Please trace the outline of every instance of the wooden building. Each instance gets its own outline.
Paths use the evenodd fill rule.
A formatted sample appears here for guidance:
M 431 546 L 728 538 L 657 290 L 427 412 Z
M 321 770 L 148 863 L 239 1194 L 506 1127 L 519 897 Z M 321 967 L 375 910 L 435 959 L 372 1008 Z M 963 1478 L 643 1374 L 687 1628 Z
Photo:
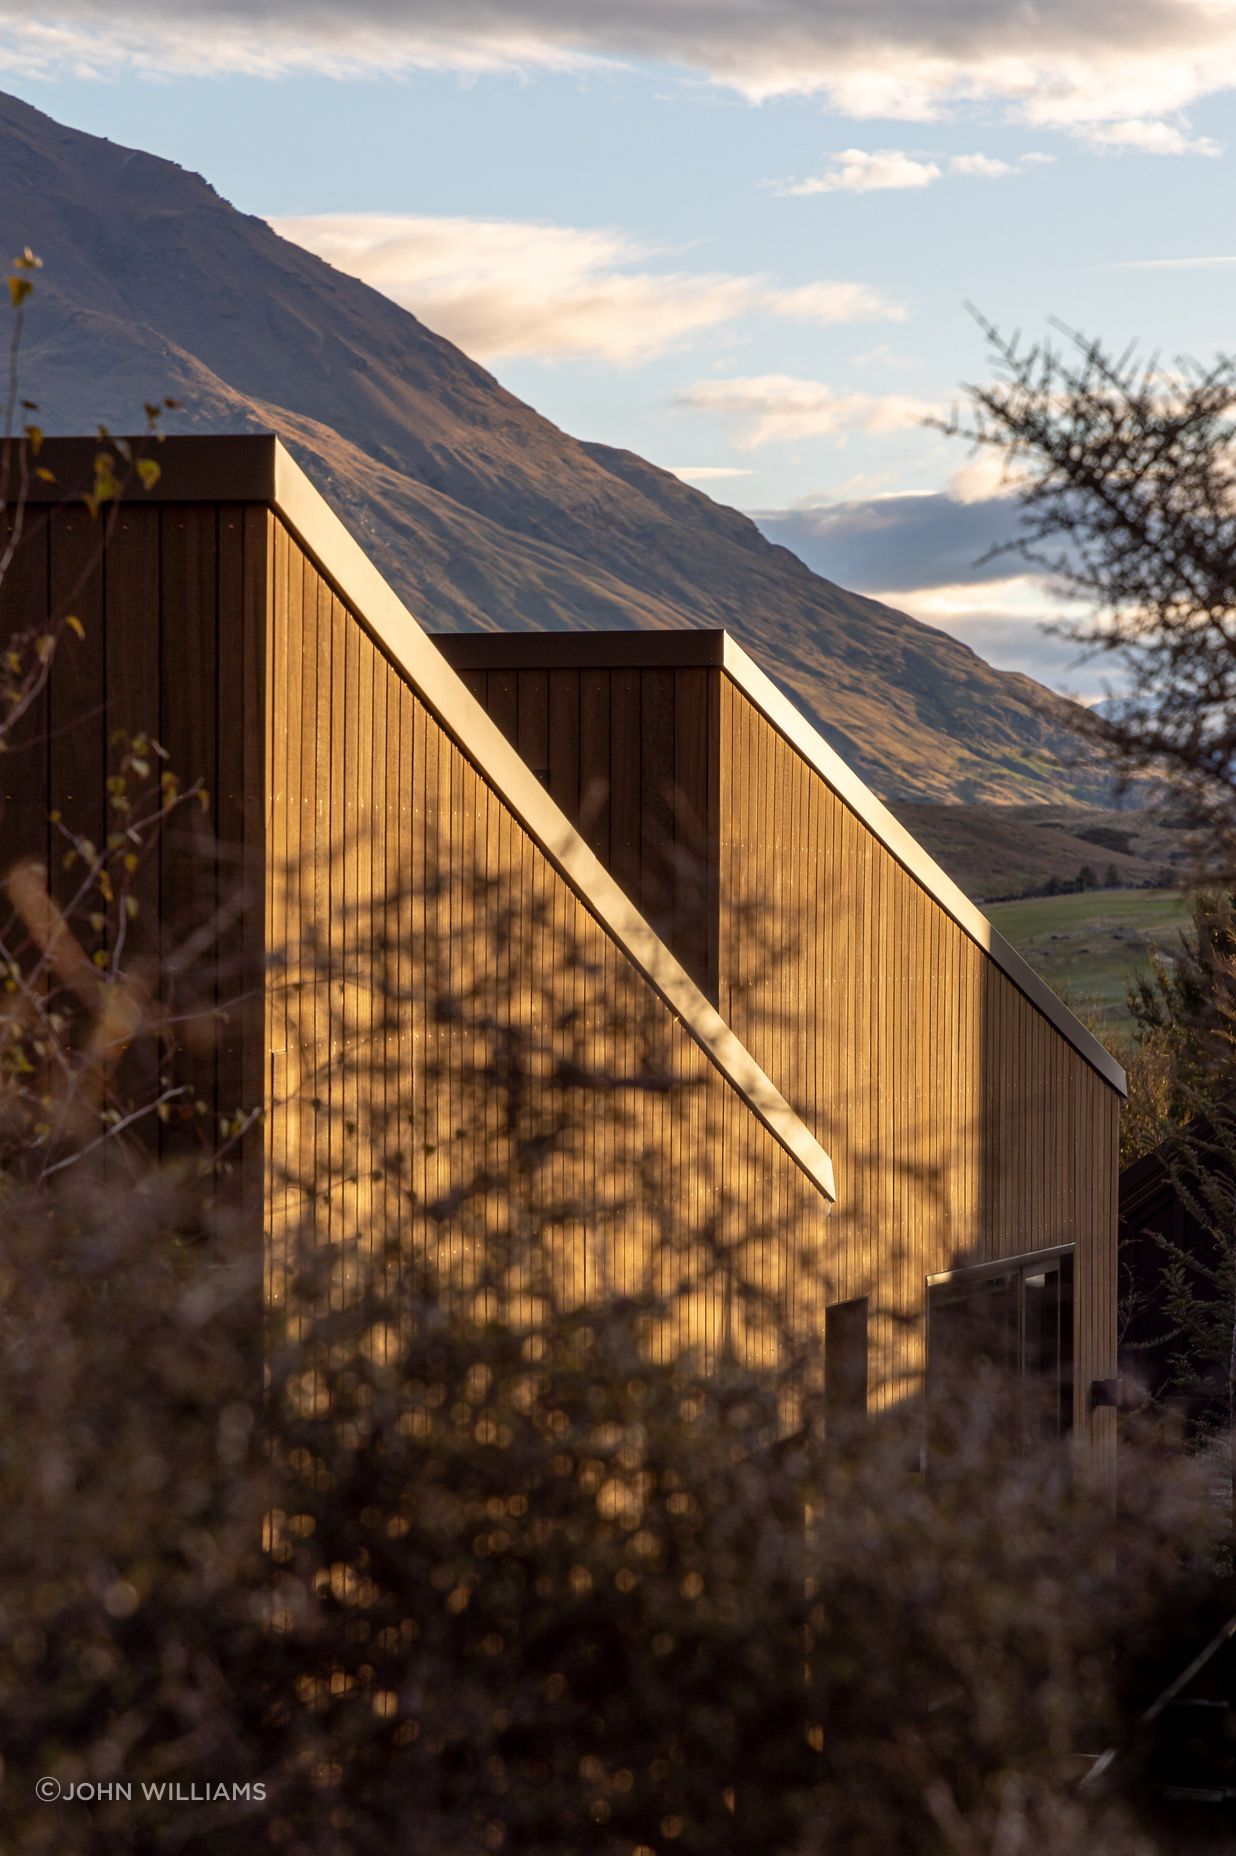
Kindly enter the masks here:
M 1089 1387 L 1115 1372 L 1115 1178 L 1121 1071 L 728 636 L 701 632 L 429 638 L 274 438 L 169 439 L 156 489 L 127 496 L 106 536 L 66 489 L 89 473 L 93 444 L 57 440 L 1 598 L 6 629 L 73 607 L 85 637 L 65 640 L 22 750 L 4 761 L 3 864 L 32 855 L 57 876 L 56 837 L 65 827 L 103 841 L 109 742 L 116 729 L 156 733 L 181 776 L 209 789 L 214 849 L 170 841 L 144 880 L 163 949 L 213 919 L 217 951 L 196 1016 L 219 1027 L 182 1054 L 197 1099 L 219 1118 L 262 1107 L 258 1155 L 273 1298 L 282 1293 L 290 1232 L 338 1239 L 347 1273 L 397 1254 L 437 1257 L 459 1287 L 494 1292 L 480 1260 L 514 1167 L 543 1268 L 565 1294 L 680 1272 L 686 1332 L 706 1350 L 745 1344 L 780 1317 L 822 1339 L 830 1399 L 889 1405 L 923 1388 L 930 1325 L 939 1355 L 960 1312 L 999 1301 L 1020 1375 L 1052 1378 L 1071 1402 L 1072 1430 L 1111 1462 L 1113 1413 L 1091 1407 Z M 503 1094 L 494 1079 L 515 1053 L 523 1088 Z M 247 1007 L 233 979 L 263 974 Z
M 682 1332 L 702 1348 L 762 1346 L 778 1323 L 824 1323 L 825 1224 L 834 1194 L 830 1159 L 664 944 L 654 934 L 279 444 L 261 437 L 166 441 L 153 494 L 136 489 L 104 525 L 67 488 L 90 480 L 95 446 L 60 440 L 43 449 L 56 483 L 40 485 L 2 595 L 6 630 L 48 629 L 70 609 L 82 635 L 65 634 L 42 700 L 4 766 L 3 867 L 33 856 L 66 904 L 81 872 L 62 867 L 66 831 L 100 845 L 114 822 L 107 785 L 116 731 L 149 731 L 184 785 L 200 779 L 210 800 L 195 841 L 180 826 L 148 869 L 131 947 L 155 934 L 166 967 L 196 938 L 205 946 L 174 1005 L 188 1029 L 175 1074 L 214 1125 L 263 1109 L 248 1173 L 260 1182 L 274 1302 L 307 1238 L 337 1252 L 340 1290 L 393 1255 L 435 1272 L 454 1293 L 498 1294 L 495 1232 L 519 1224 L 512 1280 L 563 1296 L 690 1283 L 676 1301 Z M 161 1130 L 164 1147 L 192 1139 L 175 1121 Z
M 446 655 L 664 937 L 835 1161 L 838 1204 L 828 1235 L 838 1301 L 869 1302 L 873 1382 L 887 1401 L 917 1389 L 923 1371 L 924 1302 L 933 1302 L 941 1327 L 972 1297 L 1001 1297 L 1018 1332 L 1021 1369 L 1075 1352 L 1073 1426 L 1110 1456 L 1114 1449 L 1114 1413 L 1091 1403 L 1090 1386 L 1115 1374 L 1117 1134 L 1125 1076 L 1112 1059 L 740 647 L 723 631 L 455 635 L 437 640 Z

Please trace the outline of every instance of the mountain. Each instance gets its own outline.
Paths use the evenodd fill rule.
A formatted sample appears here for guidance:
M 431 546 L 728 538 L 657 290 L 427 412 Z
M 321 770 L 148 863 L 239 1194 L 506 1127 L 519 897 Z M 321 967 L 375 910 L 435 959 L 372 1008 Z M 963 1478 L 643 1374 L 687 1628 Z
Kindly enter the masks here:
M 174 164 L 70 129 L 10 96 L 0 98 L 0 232 L 12 252 L 29 243 L 45 262 L 29 312 L 22 381 L 48 431 L 134 428 L 144 401 L 172 394 L 184 405 L 171 429 L 277 431 L 429 629 L 727 626 L 808 711 L 844 757 L 887 798 L 999 804 L 1102 800 L 1109 783 L 1070 725 L 1075 709 L 1025 677 L 996 671 L 950 636 L 832 584 L 762 537 L 752 522 L 628 452 L 572 439 L 502 388 L 488 372 L 372 289 L 276 235 L 262 220 L 236 211 L 201 178 Z

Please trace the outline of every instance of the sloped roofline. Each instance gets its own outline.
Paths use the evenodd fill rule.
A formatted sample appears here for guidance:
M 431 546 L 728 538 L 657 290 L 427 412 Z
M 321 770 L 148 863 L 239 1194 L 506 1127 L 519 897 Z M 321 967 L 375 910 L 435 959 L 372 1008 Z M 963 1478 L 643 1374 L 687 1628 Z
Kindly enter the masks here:
M 574 666 L 638 667 L 703 666 L 720 668 L 928 894 L 1001 970 L 1106 1083 L 1123 1096 L 1128 1095 L 1125 1070 L 826 741 L 819 731 L 728 632 L 720 629 L 455 634 L 438 637 L 457 669 Z
M 831 1158 L 629 899 L 488 715 L 278 438 L 271 434 L 171 437 L 146 449 L 160 463 L 161 475 L 152 491 L 132 490 L 130 501 L 265 503 L 284 521 L 383 651 L 407 675 L 421 697 L 567 881 L 757 1118 L 831 1204 L 837 1201 Z M 90 485 L 99 441 L 81 438 L 47 439 L 38 460 L 56 481 L 33 480 L 28 491 L 32 502 L 63 502 Z

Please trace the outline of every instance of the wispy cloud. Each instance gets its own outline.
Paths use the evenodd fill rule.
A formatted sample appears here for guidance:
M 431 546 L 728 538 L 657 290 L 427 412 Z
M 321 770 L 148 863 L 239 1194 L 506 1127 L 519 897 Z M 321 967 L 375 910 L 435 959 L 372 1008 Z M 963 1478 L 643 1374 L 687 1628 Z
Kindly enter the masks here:
M 764 305 L 775 315 L 792 321 L 821 325 L 844 322 L 904 321 L 909 313 L 904 305 L 892 300 L 883 292 L 868 285 L 850 282 L 819 282 L 806 285 L 770 290 L 764 293 Z
M 954 636 L 997 669 L 1025 674 L 1088 705 L 1110 693 L 1114 679 L 1112 665 L 1087 662 L 1081 647 L 1048 627 L 1062 619 L 1080 617 L 1075 607 L 1050 595 L 1039 583 L 1020 576 L 986 584 L 975 598 L 975 590 L 967 586 L 899 590 L 891 599 L 877 589 L 871 594 Z
M 869 285 L 839 280 L 783 288 L 765 276 L 650 268 L 664 249 L 621 232 L 519 221 L 363 213 L 275 218 L 274 229 L 389 296 L 478 358 L 491 361 L 522 355 L 561 360 L 588 355 L 620 365 L 638 365 L 717 327 L 751 316 L 768 315 L 816 324 L 903 319 L 905 310 Z
M 1084 129 L 1084 141 L 1098 150 L 1124 152 L 1128 151 L 1164 156 L 1196 155 L 1214 159 L 1222 154 L 1222 146 L 1212 138 L 1194 135 L 1181 125 L 1160 120 L 1135 119 L 1093 124 Z
M 997 179 L 1012 176 L 1023 170 L 1051 162 L 1052 156 L 1034 150 L 1011 162 L 979 152 L 936 158 L 889 148 L 867 151 L 849 148 L 829 156 L 822 173 L 802 180 L 770 183 L 776 192 L 786 196 L 802 197 L 837 192 L 863 193 L 898 190 L 920 190 L 943 178 L 946 173 L 970 178 Z
M 415 0 L 351 0 L 347 9 L 327 0 L 176 0 L 55 0 L 34 12 L 24 0 L 0 0 L 0 68 L 12 75 L 137 71 L 388 74 L 417 70 L 575 69 L 596 61 L 655 61 L 710 78 L 753 99 L 812 94 L 852 118 L 931 121 L 958 104 L 999 103 L 1011 118 L 1083 133 L 1091 126 L 1166 122 L 1198 99 L 1236 87 L 1236 9 L 1224 0 L 1141 0 L 1133 9 L 1114 0 L 1040 0 L 1033 6 L 1010 6 L 1007 0 L 857 0 L 765 0 L 757 7 L 734 0 L 605 0 Z
M 672 474 L 686 481 L 708 481 L 748 477 L 753 474 L 749 469 L 732 466 L 671 466 L 664 467 Z
M 808 196 L 839 191 L 861 193 L 877 191 L 924 188 L 940 178 L 943 171 L 937 163 L 916 158 L 898 150 L 884 149 L 871 151 L 849 148 L 831 156 L 823 172 L 803 180 L 776 184 L 776 190 L 788 196 Z
M 1016 172 L 1015 166 L 1001 159 L 976 152 L 955 157 L 949 163 L 950 171 L 967 177 L 986 178 L 1003 178 Z
M 761 376 L 702 381 L 677 394 L 676 403 L 683 408 L 720 415 L 738 422 L 737 444 L 751 450 L 771 443 L 840 435 L 850 432 L 885 433 L 918 425 L 939 407 L 910 395 L 872 395 L 859 392 L 837 392 L 826 383 L 788 375 L 770 374 Z

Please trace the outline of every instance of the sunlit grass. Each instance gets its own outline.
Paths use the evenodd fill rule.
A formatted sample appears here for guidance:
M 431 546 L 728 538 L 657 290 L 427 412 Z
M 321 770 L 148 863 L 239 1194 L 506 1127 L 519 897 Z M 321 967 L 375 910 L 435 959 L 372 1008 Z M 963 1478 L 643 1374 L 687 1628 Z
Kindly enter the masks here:
M 1179 932 L 1189 919 L 1187 895 L 1175 890 L 1111 889 L 1020 900 L 988 906 L 987 913 L 992 922 L 1058 994 L 1085 1009 L 1098 1026 L 1122 1033 L 1132 1029 L 1125 1001 L 1129 978 L 1147 968 L 1152 950 L 1171 959 L 1179 945 Z

